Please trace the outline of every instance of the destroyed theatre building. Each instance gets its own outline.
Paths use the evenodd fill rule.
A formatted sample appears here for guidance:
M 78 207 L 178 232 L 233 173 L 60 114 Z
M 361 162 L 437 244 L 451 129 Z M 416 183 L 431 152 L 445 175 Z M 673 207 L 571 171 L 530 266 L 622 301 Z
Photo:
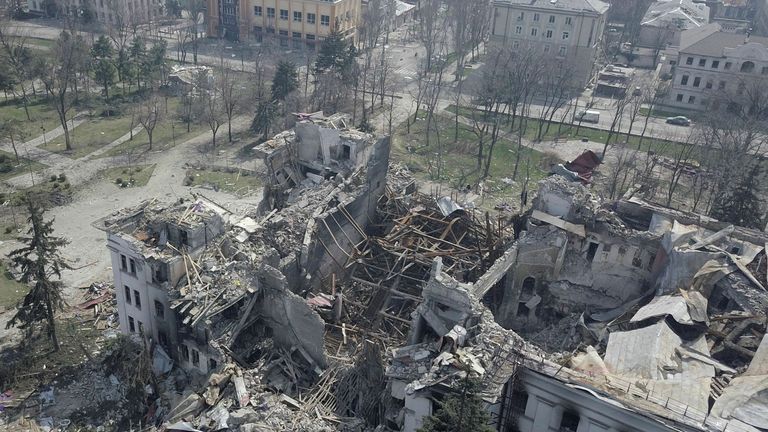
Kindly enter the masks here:
M 406 168 L 389 164 L 389 141 L 348 128 L 345 116 L 302 115 L 294 128 L 254 147 L 267 169 L 263 199 L 250 214 L 237 214 L 201 196 L 167 205 L 152 201 L 117 213 L 102 221 L 109 237 L 122 333 L 143 335 L 168 381 L 189 383 L 162 394 L 163 406 L 153 425 L 170 430 L 310 431 L 333 430 L 416 431 L 448 395 L 457 394 L 467 376 L 476 381 L 494 429 L 501 431 L 758 431 L 768 428 L 768 355 L 765 233 L 732 226 L 698 215 L 679 212 L 634 198 L 605 202 L 584 184 L 556 174 L 541 181 L 531 210 L 513 218 L 470 210 L 450 198 L 421 194 Z

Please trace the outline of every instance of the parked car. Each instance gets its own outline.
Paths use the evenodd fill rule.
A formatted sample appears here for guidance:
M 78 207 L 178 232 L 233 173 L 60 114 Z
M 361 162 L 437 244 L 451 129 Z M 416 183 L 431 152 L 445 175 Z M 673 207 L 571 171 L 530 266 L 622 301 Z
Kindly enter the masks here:
M 670 117 L 666 118 L 666 123 L 669 124 L 684 126 L 689 126 L 691 123 L 690 119 L 684 116 L 677 116 L 673 117 Z
M 576 114 L 575 119 L 583 122 L 594 123 L 598 123 L 599 121 L 600 111 L 594 110 L 588 110 L 584 111 L 581 111 Z

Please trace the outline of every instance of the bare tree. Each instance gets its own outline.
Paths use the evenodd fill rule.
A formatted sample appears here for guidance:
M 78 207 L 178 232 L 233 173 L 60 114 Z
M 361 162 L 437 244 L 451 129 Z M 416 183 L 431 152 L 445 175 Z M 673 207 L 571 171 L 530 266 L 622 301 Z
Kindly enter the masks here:
M 537 133 L 537 140 L 541 140 L 544 134 L 548 132 L 554 117 L 555 113 L 566 105 L 576 91 L 576 87 L 569 72 L 569 65 L 559 60 L 550 60 L 545 62 L 545 65 L 542 70 L 543 74 L 539 77 L 539 81 L 536 87 L 538 100 L 540 104 L 538 128 Z
M 505 100 L 508 105 L 507 114 L 507 121 L 510 125 L 510 131 L 517 131 L 517 147 L 512 177 L 515 181 L 519 172 L 520 158 L 523 152 L 522 139 L 527 130 L 527 116 L 530 111 L 531 102 L 536 92 L 539 81 L 545 67 L 541 55 L 532 46 L 524 46 L 520 49 L 507 53 L 510 57 L 508 70 L 503 87 L 505 91 Z
M 611 143 L 611 138 L 616 134 L 620 133 L 621 123 L 624 117 L 626 109 L 632 99 L 631 90 L 628 89 L 621 97 L 615 100 L 613 104 L 614 111 L 611 123 L 605 143 L 601 154 L 601 158 L 604 158 L 608 148 Z M 632 81 L 629 81 L 627 88 L 632 89 L 634 86 Z
M 425 70 L 431 70 L 436 52 L 443 41 L 445 32 L 444 24 L 445 20 L 444 6 L 442 0 L 421 0 L 419 3 L 418 12 L 417 37 L 426 50 L 426 57 L 423 61 Z
M 644 117 L 643 127 L 640 134 L 638 144 L 638 150 L 640 150 L 647 130 L 650 118 L 651 118 L 656 107 L 663 99 L 666 94 L 667 88 L 667 84 L 657 79 L 652 81 L 651 85 L 646 87 L 642 94 L 642 102 L 646 105 L 647 111 Z
M 31 121 L 28 105 L 28 99 L 25 80 L 31 78 L 33 82 L 35 77 L 30 74 L 32 70 L 32 64 L 34 60 L 32 51 L 26 45 L 26 37 L 22 34 L 20 36 L 15 28 L 12 32 L 9 23 L 5 22 L 0 22 L 0 56 L 4 57 L 8 63 L 16 78 L 16 83 L 21 91 L 21 98 L 27 119 Z M 13 91 L 15 92 L 15 85 Z
M 207 6 L 205 0 L 187 0 L 183 13 L 186 17 L 187 21 L 187 31 L 190 37 L 194 64 L 198 64 L 198 54 L 200 34 L 198 30 L 199 26 L 203 19 L 203 16 Z
M 63 30 L 54 48 L 51 62 L 47 67 L 42 80 L 47 92 L 51 95 L 51 100 L 57 112 L 64 134 L 66 150 L 72 150 L 72 145 L 67 116 L 73 105 L 73 97 L 69 94 L 70 87 L 74 86 L 76 81 L 78 40 L 79 35 L 73 35 Z
M 153 93 L 142 102 L 138 107 L 136 118 L 139 123 L 146 132 L 148 137 L 149 150 L 152 150 L 153 146 L 153 134 L 157 125 L 163 120 L 164 111 L 161 107 L 161 99 L 157 94 Z
M 456 83 L 456 105 L 458 106 L 461 100 L 464 79 L 463 79 L 466 54 L 470 44 L 469 21 L 469 16 L 475 12 L 471 10 L 473 2 L 462 0 L 449 0 L 447 4 L 447 23 L 450 31 L 453 53 L 456 59 L 455 79 Z M 457 109 L 454 118 L 454 141 L 458 141 L 459 121 L 459 115 Z
M 689 133 L 683 141 L 677 141 L 672 166 L 669 167 L 671 173 L 666 193 L 665 204 L 667 207 L 671 206 L 673 197 L 680 183 L 681 178 L 688 172 L 693 151 L 697 147 L 694 143 L 694 133 Z
M 469 0 L 471 12 L 469 16 L 468 27 L 469 39 L 471 51 L 471 60 L 474 61 L 479 53 L 479 45 L 486 40 L 490 31 L 492 19 L 492 11 L 491 2 L 483 0 Z
M 214 91 L 207 91 L 202 94 L 198 109 L 201 110 L 199 117 L 208 126 L 212 133 L 212 150 L 215 150 L 217 133 L 219 129 L 226 119 L 226 113 L 222 102 L 222 98 Z
M 248 89 L 240 83 L 230 65 L 223 63 L 220 69 L 216 90 L 219 94 L 222 108 L 226 117 L 227 125 L 228 141 L 232 143 L 232 120 L 234 116 L 242 112 L 244 102 L 247 98 L 246 92 Z

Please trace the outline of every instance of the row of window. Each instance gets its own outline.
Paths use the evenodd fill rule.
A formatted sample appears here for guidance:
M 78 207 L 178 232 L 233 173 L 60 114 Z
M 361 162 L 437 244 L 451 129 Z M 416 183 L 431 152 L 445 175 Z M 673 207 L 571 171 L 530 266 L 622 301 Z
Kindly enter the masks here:
M 687 103 L 690 104 L 695 104 L 696 102 L 696 96 L 690 95 L 692 96 L 688 96 Z M 676 101 L 680 103 L 684 103 L 684 95 L 679 93 L 676 96 Z M 701 104 L 705 105 L 706 104 L 706 100 L 702 99 Z
M 302 32 L 292 32 L 290 36 L 294 39 L 302 39 Z M 316 40 L 316 35 L 307 33 L 304 38 L 309 41 L 313 41 Z M 263 32 L 263 28 L 260 26 L 254 26 L 254 32 L 258 35 Z M 289 36 L 289 32 L 286 30 L 279 30 L 279 35 L 286 38 Z M 271 27 L 266 28 L 266 33 L 273 34 L 275 33 L 275 29 Z
M 200 354 L 197 349 L 191 349 L 191 357 L 190 354 L 190 350 L 186 344 L 180 344 L 180 355 L 182 360 L 188 362 L 197 367 L 201 366 L 200 365 Z M 208 365 L 210 370 L 214 370 L 217 366 L 217 362 L 215 359 L 211 358 Z
M 552 39 L 554 35 L 553 30 L 546 30 L 543 34 L 546 39 Z M 534 37 L 538 36 L 538 28 L 535 27 L 530 29 L 530 35 Z M 569 40 L 569 32 L 565 31 L 561 35 L 561 40 Z M 523 33 L 523 26 L 517 26 L 514 33 L 519 35 Z
M 316 13 L 306 13 L 306 22 L 309 24 L 316 24 Z M 320 24 L 323 26 L 330 26 L 330 16 L 326 15 L 320 15 Z M 298 11 L 293 11 L 293 22 L 302 22 L 302 12 Z M 284 9 L 280 9 L 280 19 L 288 21 L 289 16 L 289 11 Z M 275 8 L 267 7 L 267 18 L 275 18 Z M 263 11 L 261 6 L 254 6 L 254 16 L 262 16 Z
M 542 16 L 538 13 L 533 13 L 532 16 L 533 22 L 540 22 Z M 548 23 L 553 24 L 557 23 L 557 19 L 555 15 L 549 15 L 548 19 Z M 525 17 L 525 13 L 521 11 L 517 17 L 517 21 L 524 21 Z M 565 17 L 565 25 L 572 25 L 572 17 Z
M 136 274 L 136 264 L 134 259 L 132 258 L 128 258 L 124 255 L 120 254 L 121 260 L 121 270 L 124 272 L 129 272 L 135 276 Z
M 746 73 L 751 73 L 755 71 L 755 63 L 750 61 L 744 61 L 739 68 L 739 72 Z M 720 67 L 720 60 L 709 60 L 709 68 L 717 71 Z M 699 58 L 697 64 L 698 67 L 706 68 L 708 61 L 706 58 Z M 730 71 L 733 67 L 733 62 L 728 61 L 723 64 L 723 70 Z M 686 59 L 685 64 L 690 66 L 694 64 L 695 58 L 688 56 Z M 761 67 L 761 74 L 768 75 L 768 66 Z
M 560 57 L 565 57 L 567 53 L 567 46 L 560 46 L 558 50 L 558 54 L 556 54 Z M 544 53 L 548 53 L 551 52 L 551 45 L 549 44 L 544 44 L 542 49 Z M 520 41 L 515 39 L 512 43 L 512 48 L 516 49 L 520 48 Z
M 132 304 L 137 310 L 141 310 L 142 306 L 140 293 L 136 290 L 132 290 L 126 285 L 124 288 L 125 296 L 125 300 L 127 304 Z M 159 319 L 165 319 L 165 314 L 164 305 L 158 300 L 154 300 L 155 314 Z M 133 302 L 131 296 L 131 291 L 133 292 Z
M 129 332 L 134 333 L 138 332 L 139 334 L 144 335 L 144 326 L 142 322 L 138 320 L 136 320 L 132 317 L 128 315 L 128 320 Z M 163 346 L 167 348 L 169 347 L 167 335 L 163 331 L 158 331 L 158 342 Z
M 680 85 L 685 86 L 689 85 L 690 79 L 690 75 L 683 75 L 680 81 Z M 695 88 L 700 88 L 702 81 L 701 77 L 694 77 L 693 81 L 691 85 Z M 706 89 L 713 89 L 713 80 L 709 79 L 705 82 L 704 87 Z M 720 80 L 718 83 L 718 90 L 724 90 L 726 87 L 726 81 Z

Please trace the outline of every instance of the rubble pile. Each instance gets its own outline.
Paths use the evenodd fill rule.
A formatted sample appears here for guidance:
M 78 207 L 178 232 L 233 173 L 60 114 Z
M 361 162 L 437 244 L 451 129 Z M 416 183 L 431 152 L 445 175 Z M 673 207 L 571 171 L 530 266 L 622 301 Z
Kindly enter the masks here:
M 346 430 L 417 430 L 445 397 L 472 379 L 498 430 L 536 431 L 546 424 L 565 430 L 588 430 L 656 430 L 759 431 L 768 425 L 764 401 L 768 386 L 767 289 L 766 234 L 670 210 L 634 199 L 605 202 L 586 186 L 596 164 L 594 160 L 572 180 L 558 174 L 541 181 L 531 210 L 505 223 L 450 197 L 421 194 L 404 166 L 387 167 L 389 143 L 346 127 L 345 117 L 302 113 L 299 125 L 256 147 L 268 170 L 264 199 L 257 210 L 239 215 L 202 196 L 165 207 L 153 201 L 118 212 L 102 222 L 108 230 L 117 290 L 97 284 L 82 308 L 94 308 L 96 325 L 117 326 L 151 348 L 141 361 L 151 363 L 158 384 L 138 387 L 131 374 L 105 373 L 100 365 L 88 371 L 96 390 L 89 394 L 80 382 L 59 386 L 60 397 L 81 398 L 119 410 L 140 395 L 148 400 L 142 423 L 166 430 L 315 431 Z M 109 308 L 115 302 L 119 318 Z

